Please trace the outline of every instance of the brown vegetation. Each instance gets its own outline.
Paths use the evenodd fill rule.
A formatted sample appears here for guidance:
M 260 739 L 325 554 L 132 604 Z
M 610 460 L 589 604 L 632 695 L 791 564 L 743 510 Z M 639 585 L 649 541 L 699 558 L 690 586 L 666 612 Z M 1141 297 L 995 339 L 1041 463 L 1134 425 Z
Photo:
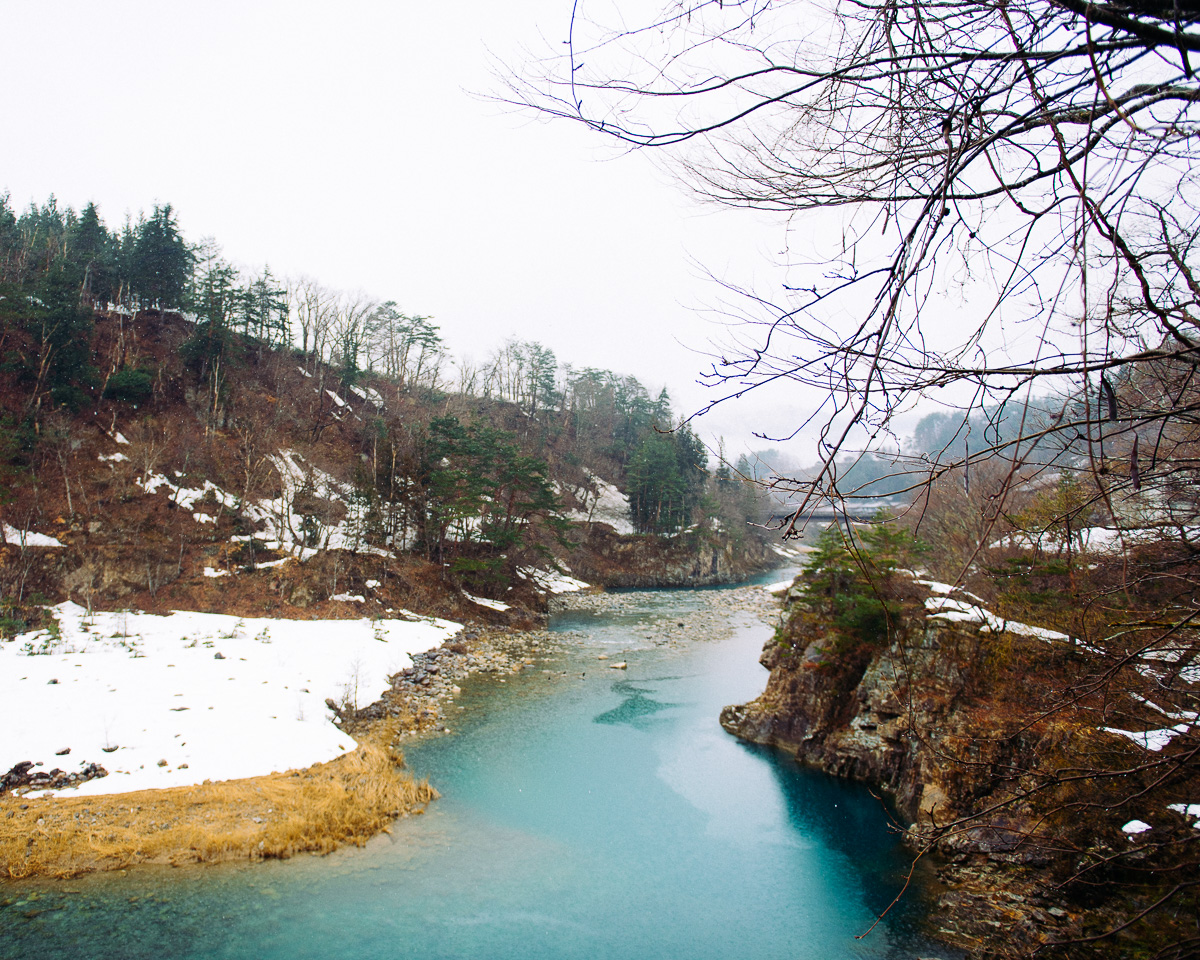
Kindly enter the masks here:
M 402 769 L 402 756 L 390 747 L 395 724 L 380 724 L 355 750 L 326 764 L 257 778 L 95 797 L 57 798 L 0 797 L 0 877 L 16 878 L 36 876 L 65 877 L 145 863 L 177 865 L 239 859 L 285 858 L 300 852 L 328 852 L 348 842 L 360 846 L 398 817 L 420 812 L 438 794 L 426 781 L 416 781 Z

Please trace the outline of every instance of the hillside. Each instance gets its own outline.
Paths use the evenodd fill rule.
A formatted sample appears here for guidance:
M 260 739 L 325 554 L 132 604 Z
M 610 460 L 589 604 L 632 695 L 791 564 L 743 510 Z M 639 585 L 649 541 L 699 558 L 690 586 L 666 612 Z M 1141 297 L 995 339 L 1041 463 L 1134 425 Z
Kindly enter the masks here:
M 389 607 L 491 622 L 519 620 L 544 608 L 544 592 L 530 570 L 552 568 L 587 541 L 568 524 L 574 518 L 619 523 L 621 466 L 609 456 L 584 465 L 570 427 L 507 403 L 433 391 L 411 391 L 367 373 L 347 386 L 326 363 L 247 344 L 215 393 L 185 362 L 186 345 L 196 336 L 196 325 L 177 314 L 143 311 L 130 315 L 116 311 L 96 315 L 88 350 L 95 367 L 117 370 L 85 402 L 28 412 L 28 386 L 12 372 L 3 381 L 7 555 L 2 587 L 10 631 L 37 623 L 39 605 L 71 598 L 88 608 L 180 609 L 307 618 L 344 615 L 339 595 L 365 595 L 355 614 L 379 615 Z M 514 613 L 471 602 L 462 591 L 511 603 Z M 8 350 L 21 351 L 10 333 Z M 731 580 L 742 570 L 722 568 Z
M 1200 782 L 1195 765 L 1200 677 L 1195 639 L 1187 630 L 1130 631 L 1128 624 L 1152 623 L 1171 602 L 1193 602 L 1168 576 L 1134 591 L 1113 592 L 1106 610 L 1100 588 L 1124 568 L 1170 570 L 1161 538 L 1122 550 L 1119 543 L 1146 531 L 1085 528 L 1034 551 L 1019 528 L 975 553 L 975 573 L 959 586 L 916 574 L 911 567 L 946 563 L 948 544 L 915 542 L 909 529 L 883 526 L 865 530 L 851 549 L 832 530 L 824 535 L 789 595 L 786 617 L 760 657 L 771 676 L 761 697 L 723 710 L 722 725 L 739 737 L 780 747 L 804 764 L 876 785 L 892 802 L 896 825 L 917 858 L 936 864 L 943 887 L 932 920 L 938 936 L 966 949 L 971 957 L 1193 957 L 1200 818 Z
M 0 797 L 10 816 L 0 834 L 0 862 L 9 874 L 70 873 L 154 859 L 279 855 L 360 840 L 436 795 L 401 772 L 395 745 L 405 730 L 440 730 L 439 701 L 453 695 L 452 676 L 509 667 L 503 635 L 542 624 L 553 593 L 619 582 L 633 569 L 644 583 L 711 583 L 738 579 L 774 564 L 776 555 L 746 525 L 751 503 L 727 479 L 708 475 L 691 433 L 659 434 L 644 390 L 622 386 L 645 420 L 634 424 L 611 395 L 613 377 L 591 371 L 593 402 L 581 405 L 579 384 L 532 403 L 448 391 L 418 377 L 390 376 L 226 328 L 214 347 L 212 322 L 172 311 L 80 306 L 72 289 L 57 302 L 12 289 L 0 302 L 3 358 L 0 368 L 0 653 L 5 677 Z M 227 794 L 195 786 L 240 777 L 252 802 L 261 777 L 325 763 L 331 772 L 281 780 L 250 831 L 237 815 L 213 834 L 207 824 L 228 814 Z M 79 831 L 78 804 L 112 825 L 111 846 L 98 855 Z M 173 826 L 153 847 L 144 822 L 101 800 L 108 794 L 137 797 L 134 808 Z M 45 788 L 79 799 L 32 800 Z M 351 785 L 377 782 L 369 800 Z M 677 451 L 691 456 L 683 484 Z

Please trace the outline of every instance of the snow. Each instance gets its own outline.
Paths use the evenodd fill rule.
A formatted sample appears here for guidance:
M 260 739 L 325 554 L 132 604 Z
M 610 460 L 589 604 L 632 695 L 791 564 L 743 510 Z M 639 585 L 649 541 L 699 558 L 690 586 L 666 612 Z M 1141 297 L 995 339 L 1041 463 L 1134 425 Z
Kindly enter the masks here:
M 1151 830 L 1151 826 L 1143 821 L 1135 819 L 1128 822 L 1121 828 L 1123 832 L 1132 836 L 1138 834 Z
M 377 409 L 381 409 L 385 406 L 385 402 L 382 396 L 378 391 L 371 387 L 362 388 L 355 385 L 349 387 L 350 391 L 360 398 L 369 402 L 374 405 Z
M 1168 645 L 1157 649 L 1141 651 L 1140 658 L 1144 661 L 1158 661 L 1176 663 L 1183 656 L 1190 653 L 1190 649 L 1180 645 Z M 1200 662 L 1186 665 L 1178 671 L 1178 677 L 1187 683 L 1200 683 Z M 1144 663 L 1137 666 L 1137 670 L 1145 677 L 1161 678 L 1160 672 Z
M 1070 640 L 1069 635 L 1061 632 L 1004 619 L 976 604 L 944 596 L 938 596 L 925 599 L 925 606 L 931 617 L 955 622 L 979 623 L 981 632 L 1007 633 L 1041 639 L 1050 642 L 1065 642 Z
M 345 602 L 349 602 L 366 603 L 365 596 L 346 593 L 340 593 L 342 594 L 331 595 L 329 599 L 334 601 Z
M 1104 731 L 1130 738 L 1135 743 L 1152 752 L 1158 752 L 1168 745 L 1174 737 L 1189 730 L 1191 724 L 1181 723 L 1173 727 L 1142 732 L 1133 732 L 1115 728 L 1103 727 Z
M 98 459 L 104 462 L 120 462 L 127 461 L 128 457 L 119 451 L 114 453 L 106 455 L 100 455 Z
M 1192 828 L 1200 830 L 1200 803 L 1190 804 L 1177 803 L 1168 805 L 1168 809 L 1176 812 L 1186 817 L 1195 819 L 1198 821 L 1194 823 Z
M 1162 707 L 1145 697 L 1139 694 L 1131 692 L 1130 696 L 1134 699 L 1152 709 L 1158 713 L 1172 720 L 1185 720 L 1193 722 L 1200 720 L 1200 713 L 1192 711 L 1170 711 Z
M 263 563 L 255 563 L 255 569 L 257 570 L 274 568 L 282 566 L 288 563 L 293 558 L 283 558 L 277 560 L 261 562 Z
M 4 542 L 27 547 L 42 547 L 61 548 L 65 545 L 52 536 L 14 528 L 7 523 L 2 524 Z
M 544 570 L 525 566 L 517 571 L 524 578 L 532 581 L 541 589 L 552 594 L 575 592 L 590 588 L 589 584 L 560 572 Z
M 510 605 L 504 603 L 499 601 L 478 597 L 464 591 L 464 596 L 473 603 L 498 611 L 505 611 L 511 609 Z
M 981 604 L 982 599 L 958 586 L 921 578 L 921 574 L 915 571 L 900 570 L 900 572 L 910 575 L 918 585 L 923 585 L 935 593 L 943 595 L 955 594 Z
M 1089 527 L 1072 532 L 1072 539 L 1077 548 L 1087 551 L 1097 552 L 1121 548 L 1132 532 L 1104 527 Z M 1061 541 L 1057 541 L 1049 532 L 1038 533 L 1021 531 L 1014 531 L 989 544 L 989 549 L 1017 548 L 1026 550 L 1043 549 L 1053 549 L 1060 553 L 1065 548 Z
M 618 488 L 599 477 L 589 473 L 588 478 L 590 491 L 584 494 L 584 509 L 564 513 L 565 518 L 579 522 L 601 522 L 611 525 L 618 534 L 629 535 L 635 533 L 630 516 L 629 500 Z
M 313 375 L 302 367 L 297 366 L 297 370 L 303 375 L 307 378 L 312 378 Z
M 177 485 L 161 474 L 153 474 L 148 478 L 139 478 L 134 482 L 148 494 L 152 494 L 161 489 L 166 489 L 169 493 L 171 500 L 183 509 L 193 511 L 196 504 L 207 498 L 233 509 L 237 504 L 237 497 L 224 491 L 210 481 L 205 481 L 202 488 L 188 488 Z
M 119 431 L 115 433 L 114 438 L 115 442 L 121 445 L 128 445 L 129 443 L 128 439 Z
M 765 592 L 774 596 L 778 596 L 786 594 L 794 584 L 794 580 L 786 580 L 764 586 L 763 588 Z
M 1101 527 L 1084 528 L 1078 532 L 1079 542 L 1086 550 L 1096 551 L 1121 547 L 1123 543 L 1123 536 L 1122 531 L 1114 529 Z
M 192 511 L 198 502 L 206 499 L 238 512 L 252 523 L 263 527 L 262 533 L 231 537 L 233 541 L 261 541 L 267 549 L 283 550 L 303 560 L 315 555 L 319 548 L 338 549 L 386 557 L 393 556 L 389 550 L 364 543 L 361 533 L 366 506 L 355 495 L 355 489 L 316 467 L 302 464 L 300 456 L 292 451 L 285 449 L 269 459 L 281 479 L 282 496 L 248 503 L 206 480 L 201 488 L 189 488 L 173 482 L 163 475 L 155 474 L 135 481 L 148 495 L 166 489 L 172 501 L 184 509 Z M 304 518 L 291 510 L 297 495 L 306 486 L 317 498 L 343 504 L 347 512 L 344 520 L 336 524 L 310 524 L 306 532 Z M 313 533 L 317 545 L 311 546 L 303 541 L 305 533 Z
M 176 611 L 166 616 L 127 612 L 93 614 L 68 601 L 52 609 L 61 632 L 36 631 L 0 644 L 0 772 L 26 759 L 70 772 L 92 761 L 104 765 L 110 775 L 58 793 L 69 795 L 95 795 L 256 776 L 328 761 L 356 747 L 356 742 L 334 726 L 324 700 L 348 698 L 361 707 L 377 699 L 388 687 L 388 676 L 412 664 L 411 654 L 434 647 L 459 632 L 461 625 L 436 618 L 292 621 Z
M 347 402 L 333 391 L 327 389 L 325 392 L 335 403 L 339 408 L 347 406 Z
M 193 519 L 198 523 L 208 523 L 217 524 L 217 518 L 207 514 L 196 512 L 198 513 L 193 513 Z
M 203 568 L 203 575 L 208 578 L 217 578 L 231 575 L 230 572 L 226 570 L 221 570 L 207 566 Z

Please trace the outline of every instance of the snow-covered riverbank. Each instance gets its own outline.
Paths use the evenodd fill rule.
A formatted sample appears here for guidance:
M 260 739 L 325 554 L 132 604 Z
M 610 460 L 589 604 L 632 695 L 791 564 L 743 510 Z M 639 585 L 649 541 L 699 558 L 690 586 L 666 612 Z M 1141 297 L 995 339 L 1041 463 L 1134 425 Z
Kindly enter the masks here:
M 70 601 L 53 608 L 57 630 L 28 633 L 0 643 L 0 774 L 22 761 L 33 761 L 46 773 L 57 767 L 70 774 L 90 763 L 102 763 L 110 775 L 64 791 L 63 795 L 93 795 L 255 776 L 328 761 L 355 747 L 355 741 L 333 725 L 326 699 L 363 706 L 384 694 L 390 675 L 412 665 L 411 654 L 431 649 L 459 632 L 460 624 L 435 618 L 294 621 L 184 612 L 164 616 L 130 612 L 89 614 Z

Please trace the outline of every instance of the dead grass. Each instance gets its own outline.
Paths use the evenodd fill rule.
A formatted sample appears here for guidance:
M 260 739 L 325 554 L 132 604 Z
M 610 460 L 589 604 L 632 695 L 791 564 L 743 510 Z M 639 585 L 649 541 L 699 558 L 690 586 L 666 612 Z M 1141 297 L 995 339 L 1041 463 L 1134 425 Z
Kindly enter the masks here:
M 345 843 L 361 845 L 397 817 L 420 812 L 438 793 L 425 781 L 418 782 L 401 769 L 402 757 L 388 747 L 394 734 L 393 725 L 381 724 L 352 753 L 305 770 L 248 779 L 108 796 L 49 799 L 6 795 L 0 799 L 0 876 L 19 878 L 38 876 L 65 878 L 93 871 L 117 869 L 140 863 L 181 865 L 239 859 L 283 858 L 305 851 L 328 852 Z

